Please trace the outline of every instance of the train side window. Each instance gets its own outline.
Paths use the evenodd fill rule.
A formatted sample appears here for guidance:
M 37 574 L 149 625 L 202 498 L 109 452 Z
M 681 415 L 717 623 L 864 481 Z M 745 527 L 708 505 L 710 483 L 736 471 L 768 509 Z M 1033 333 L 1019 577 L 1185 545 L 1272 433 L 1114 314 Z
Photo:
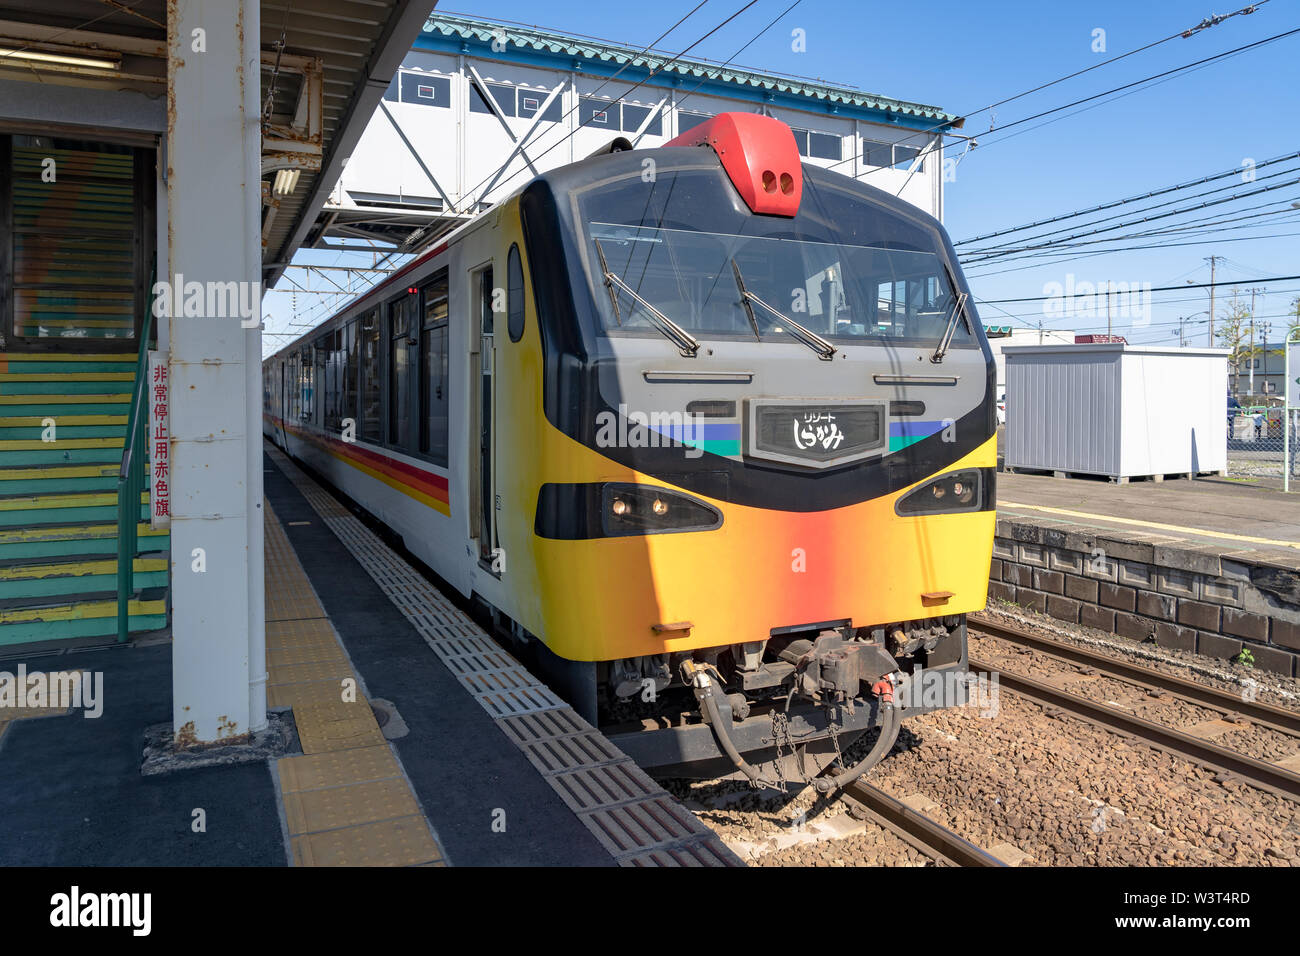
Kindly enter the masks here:
M 380 326 L 378 309 L 372 309 L 362 316 L 360 332 L 360 361 L 361 383 L 360 387 L 361 411 L 361 436 L 365 441 L 378 442 L 382 440 L 382 396 L 380 374 Z
M 344 363 L 342 393 L 341 418 L 352 419 L 354 430 L 358 414 L 358 400 L 357 383 L 359 363 L 358 354 L 357 321 L 353 320 L 348 322 L 343 331 L 342 349 L 344 353 Z
M 313 413 L 311 419 L 318 427 L 323 427 L 328 413 L 327 405 L 328 379 L 328 359 L 329 333 L 317 338 L 312 348 L 312 355 L 314 372 L 313 387 Z
M 507 330 L 511 342 L 519 342 L 524 334 L 525 312 L 524 281 L 520 255 L 517 244 L 512 244 L 508 254 L 507 269 Z
M 340 428 L 340 410 L 343 360 L 344 356 L 341 346 L 343 335 L 342 328 L 336 328 L 327 336 L 327 349 L 326 358 L 327 364 L 325 384 L 326 388 L 326 404 L 324 424 L 327 430 L 337 432 Z
M 389 380 L 389 444 L 404 449 L 408 446 L 410 432 L 410 367 L 409 344 L 414 331 L 416 296 L 409 293 L 402 298 L 391 302 L 389 306 L 389 354 L 388 358 Z
M 421 295 L 419 437 L 419 451 L 437 464 L 446 468 L 448 462 L 449 405 L 448 352 L 448 273 L 444 270 L 421 289 Z
M 312 421 L 315 400 L 314 395 L 314 372 L 313 351 L 311 346 L 303 346 L 300 351 L 301 358 L 300 367 L 300 400 L 299 418 L 304 421 Z

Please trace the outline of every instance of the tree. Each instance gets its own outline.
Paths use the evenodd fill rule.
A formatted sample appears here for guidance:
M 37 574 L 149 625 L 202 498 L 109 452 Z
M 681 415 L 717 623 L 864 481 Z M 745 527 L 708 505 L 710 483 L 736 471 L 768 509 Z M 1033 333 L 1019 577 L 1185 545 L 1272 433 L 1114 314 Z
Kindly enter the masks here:
M 1258 350 L 1251 347 L 1249 340 L 1249 324 L 1251 316 L 1250 306 L 1239 298 L 1239 289 L 1233 288 L 1231 297 L 1223 314 L 1220 318 L 1215 334 L 1222 346 L 1230 350 L 1229 360 L 1234 372 L 1234 394 L 1240 394 L 1240 374 L 1242 362 L 1253 359 Z
M 1300 326 L 1300 296 L 1297 296 L 1290 304 L 1290 308 L 1287 317 L 1287 340 Z

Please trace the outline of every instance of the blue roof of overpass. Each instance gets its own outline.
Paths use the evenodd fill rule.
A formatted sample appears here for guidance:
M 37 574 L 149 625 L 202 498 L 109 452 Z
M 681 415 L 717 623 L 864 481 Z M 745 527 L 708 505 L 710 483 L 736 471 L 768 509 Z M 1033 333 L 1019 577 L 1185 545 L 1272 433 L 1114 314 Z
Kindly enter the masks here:
M 965 120 L 935 107 L 874 95 L 849 87 L 827 84 L 818 80 L 757 71 L 653 51 L 645 51 L 591 38 L 579 37 L 527 26 L 436 13 L 427 20 L 415 49 L 468 54 L 484 58 L 564 70 L 577 70 L 586 74 L 607 77 L 619 72 L 620 79 L 655 87 L 680 87 L 693 78 L 687 91 L 755 100 L 789 108 L 816 111 L 915 129 L 958 129 Z

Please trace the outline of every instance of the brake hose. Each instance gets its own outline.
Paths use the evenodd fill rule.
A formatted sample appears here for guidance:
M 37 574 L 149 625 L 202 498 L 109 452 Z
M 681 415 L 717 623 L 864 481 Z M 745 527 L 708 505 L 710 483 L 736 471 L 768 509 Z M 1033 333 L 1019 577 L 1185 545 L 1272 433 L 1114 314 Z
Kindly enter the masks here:
M 879 736 L 870 751 L 857 764 L 832 777 L 823 776 L 814 779 L 811 784 L 820 793 L 827 793 L 839 789 L 852 783 L 868 771 L 889 752 L 897 738 L 901 729 L 901 717 L 898 709 L 892 701 L 882 699 L 883 719 Z

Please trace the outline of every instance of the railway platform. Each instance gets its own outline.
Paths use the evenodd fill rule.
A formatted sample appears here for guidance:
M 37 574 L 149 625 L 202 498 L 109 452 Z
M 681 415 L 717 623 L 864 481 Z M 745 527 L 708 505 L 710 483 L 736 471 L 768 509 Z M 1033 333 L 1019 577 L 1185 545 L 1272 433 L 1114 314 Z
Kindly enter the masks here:
M 1113 634 L 1264 669 L 1285 676 L 1296 676 L 1300 650 L 1300 496 L 1220 477 L 1117 484 L 1099 480 L 1004 473 L 998 474 L 998 517 L 989 597 Z
M 54 709 L 43 705 L 0 710 L 0 865 L 486 865 L 689 866 L 738 865 L 740 860 L 673 798 L 492 641 L 476 623 L 308 476 L 273 448 L 265 458 L 268 706 L 279 722 L 293 728 L 282 756 L 141 776 L 145 729 L 170 718 L 171 644 L 164 639 L 99 649 L 0 659 L 0 673 L 82 673 L 90 706 Z

